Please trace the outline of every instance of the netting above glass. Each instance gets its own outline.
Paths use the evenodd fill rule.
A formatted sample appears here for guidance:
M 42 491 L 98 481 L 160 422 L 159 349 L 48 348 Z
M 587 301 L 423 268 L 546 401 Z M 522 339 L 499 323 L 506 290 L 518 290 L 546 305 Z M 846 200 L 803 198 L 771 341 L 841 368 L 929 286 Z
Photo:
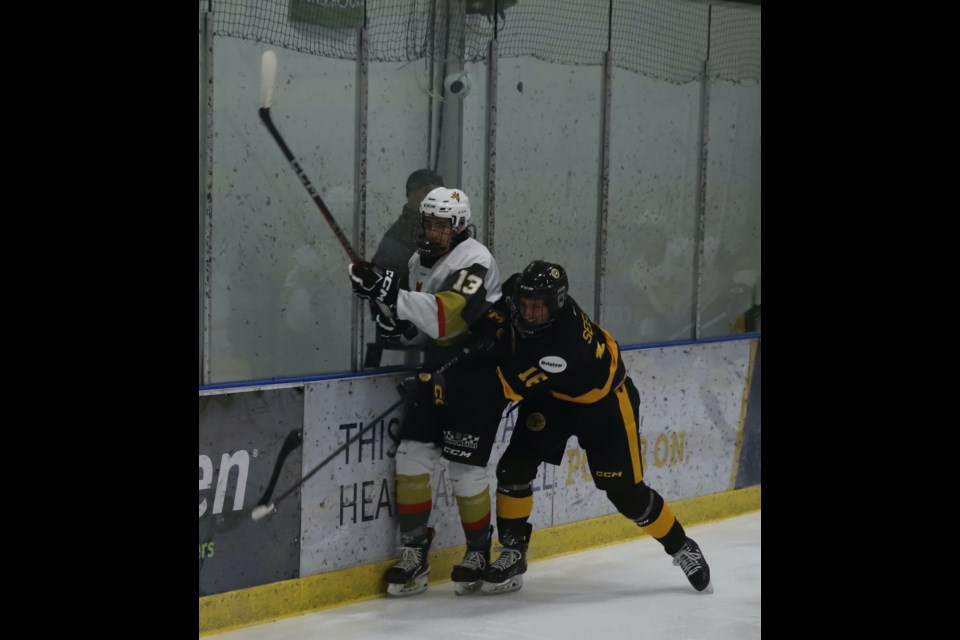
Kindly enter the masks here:
M 701 77 L 708 56 L 711 76 L 735 82 L 760 81 L 760 8 L 758 4 L 685 0 L 499 0 L 494 11 L 494 0 L 214 0 L 203 4 L 213 8 L 215 35 L 250 40 L 309 54 L 340 59 L 356 59 L 358 48 L 358 29 L 367 24 L 369 61 L 398 62 L 427 59 L 478 62 L 487 58 L 489 41 L 496 36 L 500 58 L 529 56 L 548 62 L 573 65 L 600 65 L 607 50 L 612 53 L 614 66 L 681 85 Z

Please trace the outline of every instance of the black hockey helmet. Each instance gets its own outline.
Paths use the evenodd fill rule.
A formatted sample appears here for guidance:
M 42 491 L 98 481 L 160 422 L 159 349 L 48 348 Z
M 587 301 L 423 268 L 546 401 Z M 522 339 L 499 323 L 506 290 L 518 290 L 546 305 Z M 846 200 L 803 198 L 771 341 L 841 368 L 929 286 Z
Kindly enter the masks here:
M 567 301 L 569 285 L 566 271 L 561 265 L 540 260 L 535 260 L 524 269 L 517 281 L 511 296 L 507 300 L 513 325 L 523 337 L 531 336 L 551 325 Z M 545 324 L 531 325 L 524 320 L 520 310 L 520 298 L 531 299 L 543 299 L 551 317 Z

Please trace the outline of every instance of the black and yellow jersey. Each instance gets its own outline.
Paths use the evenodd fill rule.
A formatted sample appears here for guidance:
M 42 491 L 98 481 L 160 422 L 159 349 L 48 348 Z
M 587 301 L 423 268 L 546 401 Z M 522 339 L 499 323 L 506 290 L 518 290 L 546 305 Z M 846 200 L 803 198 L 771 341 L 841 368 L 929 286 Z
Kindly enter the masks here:
M 498 371 L 506 399 L 517 401 L 535 394 L 548 393 L 558 400 L 581 404 L 592 404 L 612 393 L 624 380 L 626 375 L 616 341 L 585 314 L 572 298 L 568 299 L 552 324 L 533 337 L 521 338 L 511 327 L 508 343 L 499 345 L 501 356 Z M 496 310 L 503 313 L 501 304 L 496 305 Z

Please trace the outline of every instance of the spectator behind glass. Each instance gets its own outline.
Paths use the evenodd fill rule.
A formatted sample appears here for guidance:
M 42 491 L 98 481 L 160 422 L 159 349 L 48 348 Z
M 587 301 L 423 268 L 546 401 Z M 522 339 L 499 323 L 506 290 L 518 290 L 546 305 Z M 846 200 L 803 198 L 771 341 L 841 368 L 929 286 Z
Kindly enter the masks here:
M 399 217 L 391 226 L 381 240 L 371 261 L 384 269 L 391 269 L 398 275 L 401 288 L 408 289 L 409 268 L 408 262 L 417 249 L 417 239 L 420 232 L 421 221 L 420 204 L 427 194 L 435 188 L 445 186 L 442 177 L 428 169 L 421 169 L 411 173 L 406 182 L 406 201 Z

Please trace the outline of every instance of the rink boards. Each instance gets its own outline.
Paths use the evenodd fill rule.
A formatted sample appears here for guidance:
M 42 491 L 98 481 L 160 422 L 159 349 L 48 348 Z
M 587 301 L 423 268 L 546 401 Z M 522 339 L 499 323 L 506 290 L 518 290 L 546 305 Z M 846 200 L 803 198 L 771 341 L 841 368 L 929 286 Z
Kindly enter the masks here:
M 296 483 L 398 399 L 396 387 L 403 374 L 329 379 L 289 388 L 200 396 L 200 632 L 209 633 L 381 595 L 383 570 L 396 558 L 398 542 L 391 431 L 397 432 L 402 406 L 378 421 L 363 437 L 344 449 L 264 519 L 255 522 L 248 516 L 267 486 L 282 442 L 291 430 L 302 429 L 304 444 L 286 459 L 274 493 L 274 498 Z M 665 496 L 683 523 L 692 524 L 759 508 L 759 339 L 740 339 L 622 351 L 622 357 L 640 393 L 640 442 L 645 481 Z M 602 492 L 595 490 L 584 453 L 572 437 L 560 465 L 542 465 L 535 481 L 530 560 L 642 535 L 640 529 L 616 513 Z M 463 536 L 445 462 L 434 476 L 434 509 L 430 522 L 438 532 L 431 550 L 432 581 L 448 580 L 450 568 L 463 554 Z M 501 420 L 491 461 L 491 491 L 495 484 L 492 469 L 517 426 L 514 412 Z

